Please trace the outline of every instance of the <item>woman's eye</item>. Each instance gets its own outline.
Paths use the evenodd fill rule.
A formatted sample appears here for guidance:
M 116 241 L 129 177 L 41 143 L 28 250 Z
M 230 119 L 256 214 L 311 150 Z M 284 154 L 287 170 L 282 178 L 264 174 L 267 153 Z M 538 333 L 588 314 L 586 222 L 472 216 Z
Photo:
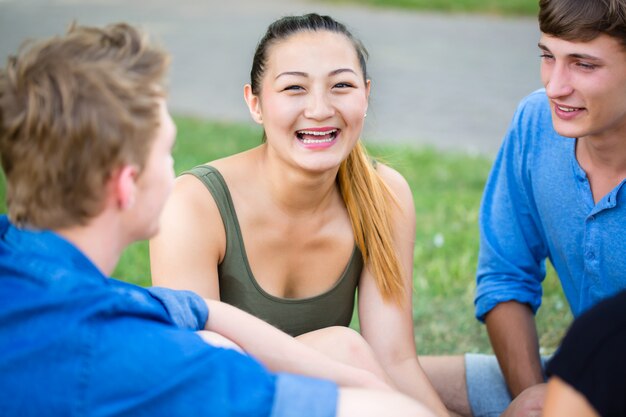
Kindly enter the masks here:
M 334 85 L 335 88 L 350 88 L 355 87 L 351 84 L 346 82 L 341 82 Z
M 296 91 L 303 90 L 303 88 L 301 86 L 297 85 L 291 85 L 284 88 L 283 91 Z

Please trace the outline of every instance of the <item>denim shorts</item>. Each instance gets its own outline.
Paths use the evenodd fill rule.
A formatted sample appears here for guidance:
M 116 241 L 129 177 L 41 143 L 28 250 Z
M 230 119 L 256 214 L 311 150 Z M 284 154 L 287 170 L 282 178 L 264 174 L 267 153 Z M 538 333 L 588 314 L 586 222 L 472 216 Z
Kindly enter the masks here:
M 511 397 L 495 355 L 475 354 L 465 354 L 466 381 L 467 385 L 469 403 L 474 417 L 499 417 L 511 402 Z M 542 357 L 542 364 L 544 371 L 546 362 L 550 357 Z

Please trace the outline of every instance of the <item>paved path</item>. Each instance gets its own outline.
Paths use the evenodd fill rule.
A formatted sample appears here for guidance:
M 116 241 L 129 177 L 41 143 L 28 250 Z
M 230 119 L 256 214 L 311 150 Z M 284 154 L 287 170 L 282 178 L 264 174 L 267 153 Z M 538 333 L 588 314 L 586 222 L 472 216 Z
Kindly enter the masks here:
M 83 24 L 103 24 L 121 20 L 141 25 L 164 44 L 173 54 L 170 104 L 173 111 L 228 121 L 250 121 L 242 96 L 242 85 L 247 82 L 254 48 L 269 23 L 281 15 L 314 11 L 329 14 L 348 25 L 370 51 L 369 69 L 373 82 L 371 101 L 364 136 L 365 140 L 391 143 L 430 144 L 439 148 L 495 154 L 517 103 L 524 95 L 539 87 L 537 40 L 539 34 L 535 18 L 512 19 L 483 16 L 449 15 L 373 9 L 359 6 L 332 6 L 304 0 L 73 0 L 0 0 L 0 57 L 3 66 L 7 55 L 16 50 L 22 39 L 62 33 L 72 18 Z

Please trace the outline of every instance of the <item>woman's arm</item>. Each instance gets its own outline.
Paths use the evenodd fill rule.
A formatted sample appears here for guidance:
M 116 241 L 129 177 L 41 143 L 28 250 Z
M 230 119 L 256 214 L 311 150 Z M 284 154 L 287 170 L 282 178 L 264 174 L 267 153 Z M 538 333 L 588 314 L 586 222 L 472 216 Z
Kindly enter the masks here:
M 218 208 L 211 194 L 199 180 L 191 175 L 183 175 L 177 179 L 173 191 L 166 204 L 160 220 L 160 229 L 158 235 L 150 241 L 150 260 L 153 285 L 179 289 L 191 290 L 206 298 L 219 299 L 219 289 L 217 267 L 223 255 L 225 246 L 225 231 Z
M 447 411 L 419 364 L 415 346 L 412 313 L 412 285 L 413 257 L 415 233 L 415 211 L 411 191 L 405 179 L 396 171 L 379 163 L 379 172 L 386 183 L 396 195 L 398 205 L 394 206 L 393 233 L 394 244 L 402 272 L 405 292 L 401 306 L 391 300 L 384 300 L 369 269 L 364 268 L 359 285 L 359 316 L 362 334 L 374 351 L 382 365 L 398 389 L 423 403 L 440 416 L 448 416 Z

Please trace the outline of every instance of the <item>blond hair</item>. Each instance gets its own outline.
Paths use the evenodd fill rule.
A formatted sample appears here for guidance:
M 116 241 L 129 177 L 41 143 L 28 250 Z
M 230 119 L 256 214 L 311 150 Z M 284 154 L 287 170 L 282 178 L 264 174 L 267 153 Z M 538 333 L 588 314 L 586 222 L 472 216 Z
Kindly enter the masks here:
M 379 289 L 385 299 L 401 303 L 404 289 L 399 261 L 393 243 L 392 207 L 396 202 L 396 198 L 376 170 L 359 140 L 347 158 L 340 166 L 338 174 L 338 182 L 340 191 L 348 211 L 357 245 L 361 251 L 365 264 L 369 263 Z
M 159 98 L 163 96 L 163 78 L 169 62 L 168 55 L 158 48 L 149 45 L 146 36 L 128 24 L 116 24 L 102 28 L 71 26 L 66 35 L 24 45 L 16 55 L 9 58 L 6 68 L 0 71 L 0 157 L 7 181 L 7 203 L 9 216 L 16 225 L 53 229 L 83 224 L 102 210 L 104 202 L 104 186 L 115 169 L 124 164 L 131 163 L 143 168 L 159 122 Z

